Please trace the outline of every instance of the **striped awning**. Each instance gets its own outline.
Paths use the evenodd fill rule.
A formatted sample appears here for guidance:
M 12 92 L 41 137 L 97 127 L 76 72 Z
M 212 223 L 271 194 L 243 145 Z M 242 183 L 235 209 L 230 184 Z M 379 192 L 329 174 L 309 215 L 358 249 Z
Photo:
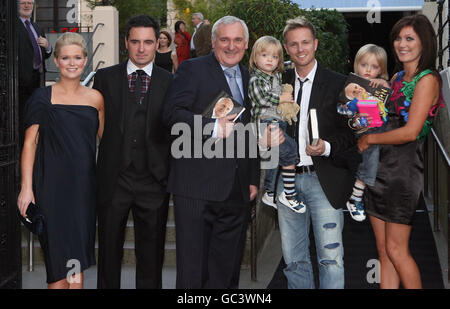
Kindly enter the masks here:
M 319 9 L 323 8 L 328 9 L 335 9 L 340 12 L 367 12 L 370 10 L 379 9 L 384 12 L 393 11 L 418 11 L 422 10 L 424 4 L 424 0 L 293 0 L 294 3 L 298 4 L 301 9 L 309 9 L 314 8 Z

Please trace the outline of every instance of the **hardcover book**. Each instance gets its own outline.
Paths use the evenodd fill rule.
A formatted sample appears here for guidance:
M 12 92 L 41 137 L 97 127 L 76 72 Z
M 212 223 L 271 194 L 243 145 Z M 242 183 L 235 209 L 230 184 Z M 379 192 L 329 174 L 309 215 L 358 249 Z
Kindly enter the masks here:
M 221 91 L 210 104 L 201 115 L 204 117 L 216 119 L 221 118 L 227 115 L 238 114 L 233 120 L 234 121 L 240 117 L 245 110 L 245 108 L 231 97 L 230 95 L 223 91 Z
M 318 123 L 317 117 L 317 113 L 316 109 L 310 109 L 310 114 L 311 132 L 312 139 L 311 144 L 312 146 L 316 146 L 320 138 L 319 136 Z
M 386 115 L 385 105 L 392 93 L 392 89 L 383 86 L 373 87 L 370 85 L 370 81 L 353 73 L 350 73 L 339 96 L 339 103 L 342 109 L 348 111 L 347 115 L 351 116 L 356 112 L 369 114 L 372 117 L 372 121 L 369 127 L 380 127 L 383 123 L 382 117 L 383 119 Z
M 378 107 L 378 101 L 376 100 L 359 100 L 357 103 L 357 108 L 358 106 L 359 113 L 366 114 L 368 114 L 372 119 L 371 123 L 368 127 L 379 127 L 383 124 Z

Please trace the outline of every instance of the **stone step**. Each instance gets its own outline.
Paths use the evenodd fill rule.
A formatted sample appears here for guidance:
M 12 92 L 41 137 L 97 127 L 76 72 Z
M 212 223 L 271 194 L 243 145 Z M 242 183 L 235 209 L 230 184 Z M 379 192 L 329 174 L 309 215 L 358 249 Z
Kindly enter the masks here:
M 164 266 L 176 266 L 176 249 L 175 242 L 166 242 L 165 245 Z M 132 242 L 126 241 L 124 244 L 124 250 L 122 264 L 125 265 L 135 265 L 134 241 Z M 39 241 L 35 238 L 34 245 L 34 262 L 36 265 L 40 265 L 44 264 L 44 260 L 43 253 Z M 28 262 L 29 253 L 28 246 L 28 239 L 22 241 L 22 264 L 27 266 Z M 96 256 L 96 260 L 98 260 L 98 245 L 96 244 L 95 252 Z
M 173 201 L 170 199 L 169 206 L 168 219 L 166 227 L 166 236 L 165 251 L 164 266 L 175 266 L 176 261 L 175 238 L 175 227 L 173 207 Z M 134 226 L 132 213 L 130 212 L 125 230 L 125 238 L 124 249 L 123 264 L 128 265 L 135 265 L 134 240 Z M 24 265 L 28 263 L 28 242 L 29 232 L 22 224 L 22 262 Z M 43 264 L 44 262 L 42 251 L 37 237 L 34 237 L 34 248 L 35 256 L 34 263 L 39 264 Z M 96 255 L 97 257 L 98 245 L 96 241 Z M 98 240 L 98 233 L 95 238 Z

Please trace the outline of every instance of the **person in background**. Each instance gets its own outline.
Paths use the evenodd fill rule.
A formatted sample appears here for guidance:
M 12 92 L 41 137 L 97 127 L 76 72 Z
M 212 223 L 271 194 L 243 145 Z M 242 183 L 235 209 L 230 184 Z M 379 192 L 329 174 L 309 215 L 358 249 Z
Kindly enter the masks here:
M 191 58 L 199 57 L 206 55 L 210 53 L 212 49 L 211 40 L 211 27 L 210 23 L 205 21 L 202 13 L 198 12 L 193 14 L 192 15 L 192 22 L 195 28 L 190 43 Z
M 409 250 L 409 242 L 414 214 L 418 208 L 420 195 L 423 189 L 424 149 L 424 139 L 431 129 L 435 117 L 442 102 L 442 80 L 435 68 L 435 62 L 437 55 L 437 39 L 432 25 L 426 16 L 420 14 L 404 17 L 395 24 L 390 33 L 390 42 L 395 55 L 395 60 L 402 70 L 394 75 L 391 81 L 393 92 L 387 104 L 388 116 L 385 132 L 365 135 L 358 140 L 359 151 L 365 151 L 372 145 L 380 145 L 380 154 L 378 171 L 374 186 L 368 186 L 364 197 L 366 212 L 369 216 L 375 234 L 380 264 L 380 288 L 399 288 L 400 282 L 404 288 L 422 288 L 421 279 L 419 270 Z
M 191 36 L 187 30 L 186 29 L 186 24 L 182 21 L 177 21 L 175 24 L 175 35 L 174 42 L 176 46 L 176 50 L 178 62 L 178 64 L 180 64 L 184 61 L 190 58 L 190 44 Z
M 74 289 L 83 287 L 83 271 L 95 264 L 96 192 L 95 166 L 96 154 L 96 135 L 101 139 L 103 134 L 104 114 L 103 96 L 97 91 L 80 85 L 80 77 L 87 62 L 87 52 L 85 43 L 82 37 L 75 33 L 64 33 L 55 43 L 54 61 L 60 72 L 59 81 L 53 85 L 37 89 L 27 102 L 25 121 L 26 134 L 21 159 L 21 188 L 17 204 L 22 216 L 26 217 L 26 211 L 31 201 L 39 206 L 45 218 L 44 231 L 39 238 L 44 254 L 48 285 L 48 289 Z M 73 263 L 80 266 L 72 276 Z
M 178 67 L 178 63 L 176 51 L 174 51 L 170 48 L 172 41 L 171 35 L 165 30 L 160 31 L 158 48 L 155 55 L 155 64 L 159 66 L 172 73 L 176 71 Z
M 18 40 L 18 64 L 19 72 L 18 76 L 19 84 L 18 90 L 19 98 L 19 145 L 23 146 L 24 135 L 25 131 L 24 126 L 24 110 L 26 102 L 35 89 L 44 86 L 45 82 L 45 60 L 51 56 L 52 52 L 52 47 L 46 38 L 44 33 L 37 23 L 34 23 L 31 19 L 34 6 L 34 0 L 17 0 L 18 8 L 17 30 Z

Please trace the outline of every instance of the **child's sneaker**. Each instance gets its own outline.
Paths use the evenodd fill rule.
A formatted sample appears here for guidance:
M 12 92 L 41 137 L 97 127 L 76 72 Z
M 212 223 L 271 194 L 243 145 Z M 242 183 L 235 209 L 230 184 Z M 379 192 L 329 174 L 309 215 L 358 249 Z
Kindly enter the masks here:
M 352 218 L 356 221 L 361 222 L 365 220 L 366 218 L 365 210 L 364 209 L 364 205 L 362 201 L 357 201 L 351 198 L 347 201 L 346 205 L 349 211 Z
M 274 193 L 272 192 L 265 192 L 262 198 L 262 202 L 267 205 L 274 207 L 276 210 L 277 208 L 277 206 L 275 201 L 274 200 Z
M 288 207 L 292 210 L 297 213 L 305 213 L 306 209 L 305 203 L 297 201 L 296 196 L 298 195 L 286 196 L 286 195 L 284 191 L 278 196 L 279 202 Z

